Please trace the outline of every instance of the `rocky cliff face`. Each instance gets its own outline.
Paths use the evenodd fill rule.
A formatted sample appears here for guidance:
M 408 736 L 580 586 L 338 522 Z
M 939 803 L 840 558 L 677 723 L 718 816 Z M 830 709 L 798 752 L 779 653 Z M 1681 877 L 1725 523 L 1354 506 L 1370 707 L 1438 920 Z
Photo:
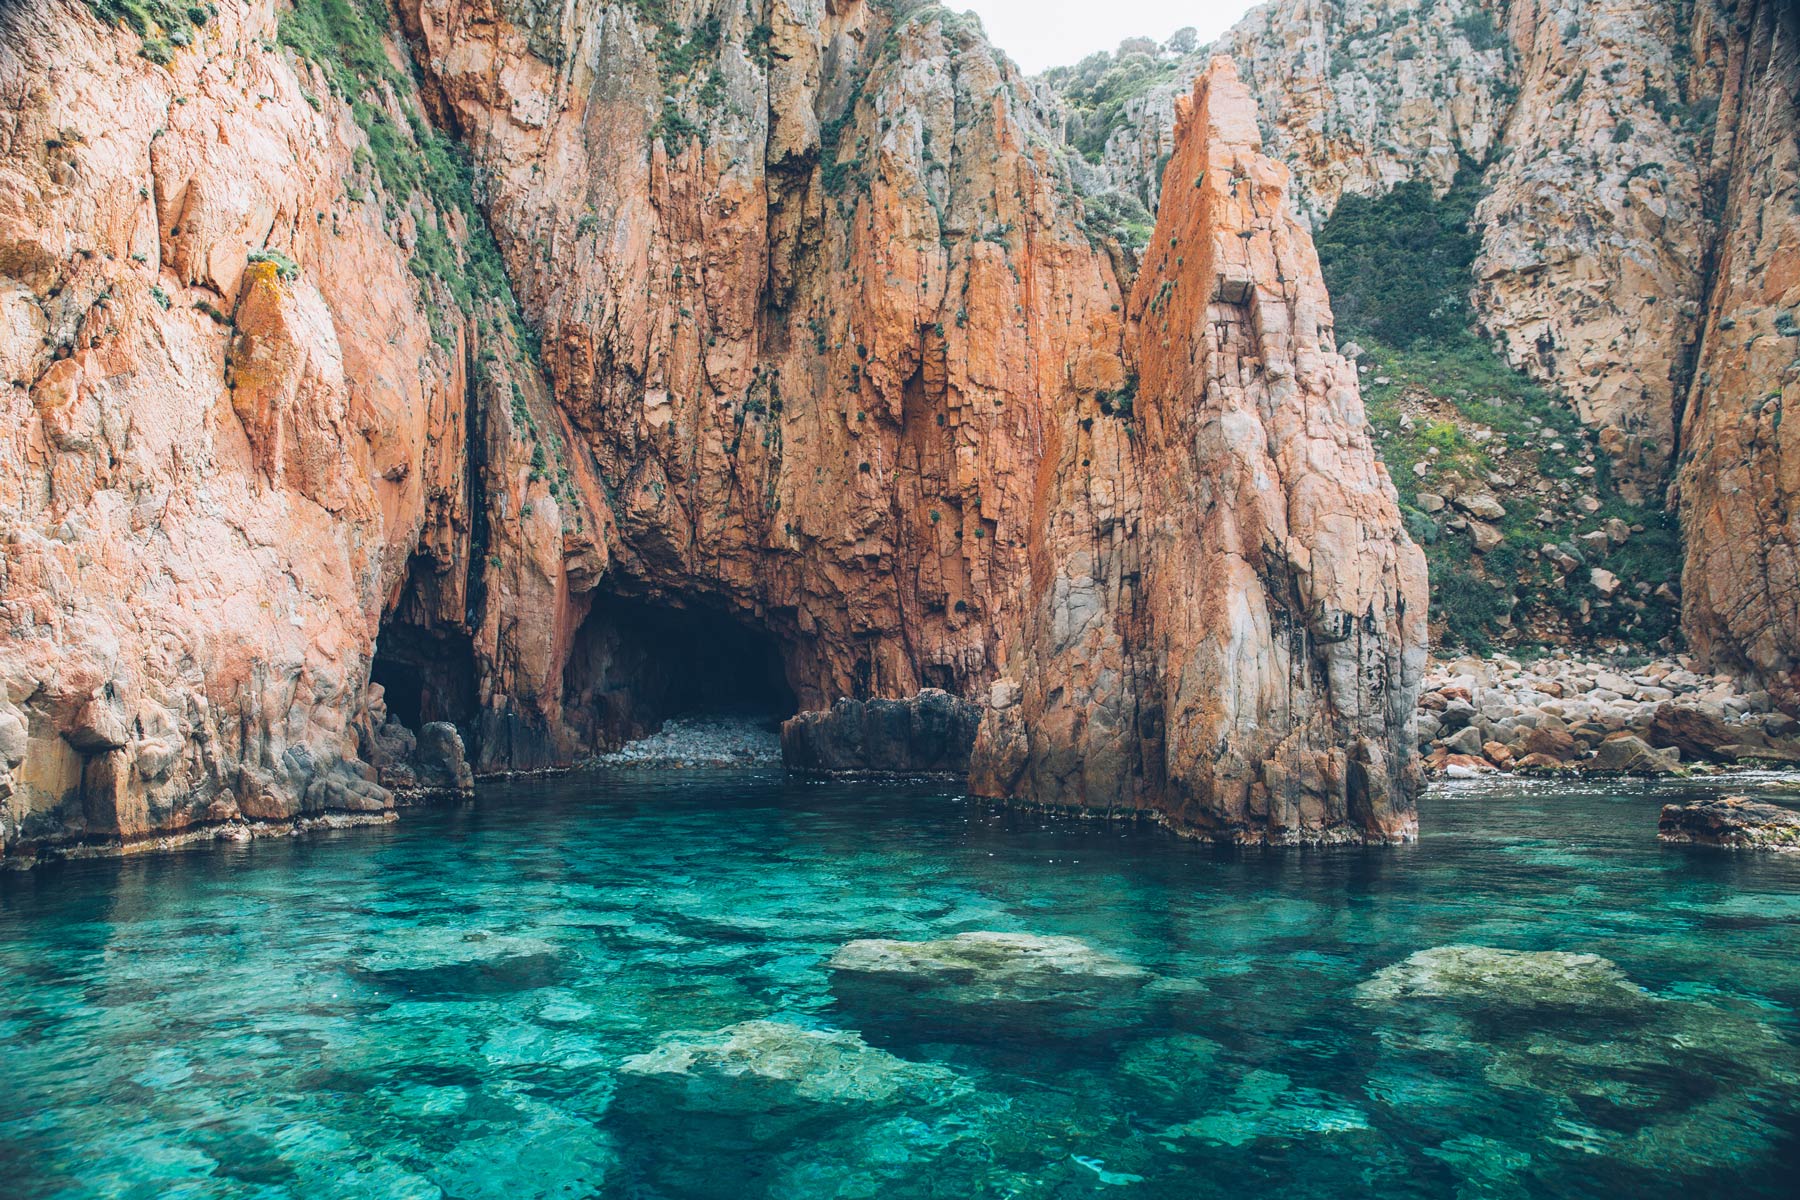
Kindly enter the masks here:
M 1258 7 L 1211 49 L 1232 55 L 1262 108 L 1270 151 L 1294 170 L 1296 208 L 1317 223 L 1347 195 L 1376 195 L 1405 180 L 1424 179 L 1441 193 L 1462 176 L 1480 180 L 1472 295 L 1480 323 L 1513 362 L 1564 393 L 1590 428 L 1626 504 L 1654 503 L 1665 493 L 1681 517 L 1686 554 L 1683 630 L 1711 665 L 1745 673 L 1793 706 L 1800 630 L 1787 493 L 1793 480 L 1780 430 L 1781 396 L 1793 385 L 1798 297 L 1793 287 L 1795 114 L 1794 6 L 1741 0 L 1659 0 L 1655 3 L 1561 3 L 1551 0 L 1349 0 L 1341 5 L 1288 0 Z M 1155 209 L 1156 185 L 1172 144 L 1174 104 L 1208 60 L 1137 62 L 1124 102 L 1087 110 L 1064 99 L 1088 95 L 1069 73 L 1039 87 L 1048 120 L 1093 158 L 1077 172 L 1089 194 L 1128 193 Z
M 997 790 L 1024 799 L 1160 810 L 1194 830 L 1283 839 L 1405 832 L 1409 762 L 1384 757 L 1358 689 L 1406 690 L 1405 554 L 1342 372 L 1306 239 L 1276 208 L 1255 217 L 1210 198 L 1171 236 L 1245 240 L 1239 330 L 1220 342 L 1195 321 L 1151 353 L 1141 416 L 1117 248 L 1085 232 L 1082 206 L 1024 82 L 968 22 L 934 6 L 897 10 L 855 0 L 527 5 L 408 0 L 397 11 L 339 0 L 246 0 L 209 10 L 29 0 L 5 8 L 0 87 L 15 100 L 0 142 L 0 349 L 13 409 L 0 447 L 5 626 L 0 839 L 10 855 L 329 813 L 383 814 L 407 780 L 460 777 L 453 764 L 393 762 L 454 721 L 485 770 L 556 765 L 606 746 L 652 717 L 712 635 L 760 638 L 799 705 L 939 687 L 1020 709 L 1004 722 L 1040 764 L 1090 754 L 1082 789 L 1055 772 L 986 769 Z M 1260 662 L 1257 681 L 1206 726 L 1236 738 L 1226 767 L 1165 733 L 1169 703 L 1187 720 L 1231 652 Z M 1192 537 L 1235 575 L 1219 594 L 1184 595 Z M 1190 673 L 1166 685 L 1155 659 L 1219 616 Z M 1241 137 L 1229 143 L 1264 205 L 1279 205 L 1280 184 Z M 1077 643 L 1096 651 L 1066 692 L 1056 675 Z M 1377 557 L 1344 578 L 1330 563 L 1367 542 Z M 1269 426 L 1268 462 L 1256 457 L 1241 419 Z M 1342 515 L 1315 480 L 1347 470 Z M 1180 254 L 1157 284 L 1189 280 Z M 1207 377 L 1174 368 L 1186 345 Z M 1140 522 L 1168 545 L 1134 545 Z
M 1649 492 L 1665 483 L 1675 447 L 1674 418 L 1697 327 L 1709 226 L 1705 191 L 1716 90 L 1685 35 L 1694 7 L 1685 1 L 1570 3 L 1565 0 L 1354 0 L 1330 4 L 1280 0 L 1256 8 L 1207 52 L 1233 55 L 1262 111 L 1271 152 L 1295 172 L 1296 207 L 1316 224 L 1345 195 L 1377 195 L 1403 180 L 1425 179 L 1441 193 L 1464 171 L 1478 172 L 1485 197 L 1477 214 L 1483 241 L 1475 267 L 1474 296 L 1481 323 L 1513 364 L 1562 389 L 1597 435 L 1625 481 Z M 1174 104 L 1206 62 L 1206 53 L 1162 69 L 1163 78 L 1124 105 L 1086 182 L 1092 192 L 1121 187 L 1148 199 L 1171 144 Z
M 1721 237 L 1711 256 L 1704 332 L 1681 420 L 1681 464 L 1675 490 L 1687 540 L 1683 622 L 1695 647 L 1712 661 L 1759 679 L 1791 713 L 1800 707 L 1800 529 L 1792 499 L 1800 490 L 1800 426 L 1783 427 L 1784 409 L 1800 404 L 1800 16 L 1790 4 L 1745 2 L 1703 8 L 1690 31 L 1696 54 L 1717 68 L 1716 85 L 1723 95 L 1712 167 L 1725 186 Z
M 542 340 L 545 375 L 606 484 L 617 522 L 607 591 L 658 602 L 721 610 L 778 641 L 801 706 L 819 708 L 840 696 L 905 695 L 931 685 L 962 693 L 991 677 L 1021 593 L 1035 504 L 1034 468 L 1052 415 L 1120 382 L 1121 292 L 1106 256 L 1077 229 L 1078 206 L 1026 104 L 1022 79 L 965 21 L 934 7 L 903 17 L 856 0 L 819 4 L 580 4 L 552 14 L 510 13 L 482 3 L 427 0 L 409 9 L 435 96 L 476 157 L 510 271 Z M 602 693 L 617 684 L 576 646 L 582 678 L 563 685 Z M 577 643 L 605 636 L 595 624 L 575 633 Z
M 468 214 L 376 184 L 367 132 L 321 74 L 278 53 L 272 5 L 226 5 L 203 23 L 138 33 L 102 25 L 82 6 L 43 2 L 0 7 L 0 87 L 9 99 L 0 137 L 0 542 L 0 843 L 10 855 L 68 842 L 121 842 L 231 823 L 387 812 L 395 795 L 365 758 L 387 715 L 370 670 L 382 618 L 404 607 L 420 628 L 465 633 L 480 602 L 484 479 L 517 453 L 494 395 L 510 373 L 532 387 L 492 302 L 464 298 Z M 426 156 L 424 127 L 408 125 L 408 90 L 386 81 L 367 92 L 361 121 L 384 131 L 387 152 Z M 441 273 L 419 268 L 425 245 L 436 246 Z
M 1422 556 L 1402 530 L 1394 491 L 1368 437 L 1353 368 L 1336 353 L 1331 317 L 1309 236 L 1287 207 L 1287 171 L 1262 155 L 1254 105 L 1228 59 L 1218 58 L 1177 110 L 1177 129 L 1158 222 L 1130 307 L 1131 340 L 1140 370 L 1133 437 L 1109 454 L 1077 437 L 1059 464 L 1071 513 L 1054 520 L 1040 620 L 1026 625 L 1022 683 L 1000 682 L 977 753 L 975 787 L 1043 802 L 1153 811 L 1179 828 L 1232 840 L 1274 842 L 1410 837 L 1418 770 L 1407 735 L 1425 658 L 1425 576 Z M 1114 486 L 1113 465 L 1123 465 L 1126 488 Z

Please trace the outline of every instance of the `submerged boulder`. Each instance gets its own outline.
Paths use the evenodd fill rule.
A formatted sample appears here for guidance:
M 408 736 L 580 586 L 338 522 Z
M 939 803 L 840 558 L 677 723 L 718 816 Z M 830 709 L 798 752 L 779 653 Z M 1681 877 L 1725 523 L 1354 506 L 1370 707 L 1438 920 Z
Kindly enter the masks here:
M 779 1020 L 750 1020 L 709 1033 L 671 1035 L 651 1051 L 626 1059 L 620 1067 L 620 1106 L 667 1114 L 675 1111 L 750 1118 L 765 1133 L 796 1127 L 833 1110 L 864 1110 L 928 1100 L 949 1090 L 956 1078 L 946 1067 L 909 1062 L 868 1044 L 854 1032 L 811 1029 Z
M 837 1136 L 856 1139 L 897 1112 L 918 1113 L 955 1094 L 961 1085 L 953 1072 L 939 1066 L 908 1061 L 869 1045 L 853 1032 L 811 1029 L 780 1020 L 751 1020 L 708 1033 L 675 1033 L 648 1052 L 623 1061 L 612 1111 L 636 1170 L 669 1195 L 740 1198 L 783 1193 L 756 1171 L 722 1174 L 717 1170 L 720 1153 L 768 1156 Z
M 1609 959 L 1590 954 L 1453 945 L 1423 950 L 1379 972 L 1356 989 L 1358 1004 L 1379 1014 L 1378 1039 L 1387 1050 L 1428 1060 L 1433 1076 L 1451 1081 L 1459 1074 L 1528 1098 L 1515 1111 L 1542 1124 L 1536 1137 L 1565 1146 L 1570 1131 L 1579 1131 L 1582 1154 L 1608 1157 L 1637 1169 L 1677 1173 L 1745 1166 L 1765 1154 L 1778 1136 L 1778 1119 L 1799 1110 L 1800 1054 L 1766 1023 L 1756 1003 L 1719 995 L 1703 1000 L 1646 992 Z
M 1694 844 L 1736 849 L 1763 849 L 1800 853 L 1800 813 L 1777 805 L 1753 801 L 1741 796 L 1708 797 L 1686 805 L 1671 804 L 1663 807 L 1659 822 L 1659 838 L 1665 842 Z
M 1193 1139 L 1207 1144 L 1240 1147 L 1266 1139 L 1288 1142 L 1308 1137 L 1364 1131 L 1370 1128 L 1367 1116 L 1348 1100 L 1322 1091 L 1296 1085 L 1288 1075 L 1265 1070 L 1253 1070 L 1242 1078 L 1225 1106 L 1163 1132 L 1166 1139 Z
M 1070 937 L 983 931 L 930 941 L 913 942 L 869 938 L 844 945 L 828 962 L 836 995 L 848 1006 L 877 1020 L 928 1022 L 935 1034 L 954 1031 L 983 1033 L 1028 1032 L 1035 1036 L 1082 1035 L 1130 1023 L 1140 1017 L 1142 993 L 1152 974 Z
M 1387 967 L 1357 988 L 1357 1001 L 1366 1005 L 1386 1005 L 1414 999 L 1444 1000 L 1520 1009 L 1623 1011 L 1642 1005 L 1646 996 L 1613 962 L 1597 955 L 1556 951 L 1520 951 L 1472 945 L 1450 945 L 1418 951 L 1400 963 Z

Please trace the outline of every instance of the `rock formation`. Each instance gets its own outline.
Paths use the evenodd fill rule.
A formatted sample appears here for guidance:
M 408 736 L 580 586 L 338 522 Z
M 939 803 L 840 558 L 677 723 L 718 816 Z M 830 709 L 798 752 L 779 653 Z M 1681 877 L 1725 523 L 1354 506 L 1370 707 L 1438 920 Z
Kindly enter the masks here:
M 1286 208 L 1287 171 L 1262 155 L 1254 107 L 1228 59 L 1216 59 L 1180 115 L 1157 228 L 1129 310 L 1139 368 L 1133 436 L 1111 461 L 1125 466 L 1126 487 L 1086 485 L 1085 504 L 1102 504 L 1090 529 L 1056 516 L 1046 523 L 1053 576 L 1038 580 L 1047 611 L 1027 627 L 1018 704 L 1002 704 L 1001 683 L 976 757 L 975 788 L 1047 803 L 1155 812 L 1181 829 L 1221 838 L 1271 842 L 1411 835 L 1418 774 L 1409 729 L 1424 665 L 1426 585 L 1422 558 L 1401 529 L 1393 489 L 1369 442 L 1353 370 L 1335 351 L 1329 309 L 1308 235 Z M 1104 458 L 1076 441 L 1083 466 Z
M 1295 208 L 1316 222 L 1346 195 L 1377 195 L 1402 180 L 1427 179 L 1441 194 L 1462 172 L 1477 173 L 1484 196 L 1475 216 L 1483 244 L 1471 283 L 1481 323 L 1514 364 L 1559 387 L 1593 430 L 1628 498 L 1653 497 L 1668 483 L 1687 538 L 1683 630 L 1709 664 L 1749 675 L 1791 708 L 1800 704 L 1800 587 L 1793 561 L 1796 536 L 1784 499 L 1796 481 L 1779 432 L 1783 396 L 1795 383 L 1800 300 L 1794 281 L 1797 116 L 1796 11 L 1778 0 L 1711 0 L 1564 4 L 1541 0 L 1356 0 L 1328 6 L 1279 0 L 1257 7 L 1208 51 L 1161 69 L 1167 77 L 1124 103 L 1080 179 L 1088 193 L 1127 192 L 1154 210 L 1161 168 L 1173 146 L 1174 106 L 1214 52 L 1234 56 L 1263 112 L 1269 151 L 1295 171 Z M 1048 119 L 1073 136 L 1087 119 L 1046 90 Z
M 1723 187 L 1722 237 L 1712 252 L 1704 331 L 1680 420 L 1681 462 L 1675 491 L 1688 546 L 1683 576 L 1684 627 L 1692 645 L 1705 659 L 1758 680 L 1788 712 L 1800 712 L 1800 519 L 1793 506 L 1800 489 L 1800 425 L 1783 427 L 1785 408 L 1800 405 L 1800 15 L 1791 4 L 1747 2 L 1703 11 L 1691 34 L 1697 47 L 1709 48 L 1723 94 L 1711 176 Z
M 1663 807 L 1659 821 L 1659 836 L 1663 841 L 1735 849 L 1763 849 L 1800 853 L 1800 812 L 1777 805 L 1752 801 L 1742 796 L 1709 797 L 1689 804 L 1671 804 Z
M 0 86 L 10 98 L 0 156 L 0 532 L 0 722 L 23 729 L 0 814 L 0 844 L 120 839 L 237 819 L 279 819 L 332 809 L 383 810 L 392 799 L 356 759 L 356 726 L 383 601 L 402 583 L 413 547 L 466 515 L 464 441 L 441 433 L 462 426 L 470 399 L 454 328 L 439 345 L 427 314 L 437 299 L 411 275 L 401 246 L 416 218 L 347 199 L 355 137 L 341 109 L 314 110 L 296 73 L 256 44 L 274 31 L 269 12 L 226 6 L 194 47 L 164 67 L 138 55 L 138 38 L 104 29 L 77 6 L 20 3 L 0 10 Z
M 790 770 L 835 773 L 925 774 L 930 773 L 966 776 L 983 713 L 981 706 L 936 689 L 926 689 L 906 699 L 876 698 L 864 701 L 841 697 L 830 709 L 802 712 L 782 724 L 782 760 Z
M 1405 179 L 1427 179 L 1440 194 L 1464 171 L 1478 173 L 1485 196 L 1476 217 L 1483 237 L 1473 296 L 1483 324 L 1512 362 L 1564 391 L 1627 479 L 1647 488 L 1662 483 L 1675 451 L 1674 418 L 1704 288 L 1709 111 L 1718 94 L 1692 57 L 1706 61 L 1714 46 L 1686 40 L 1690 6 L 1671 0 L 1568 4 L 1545 0 L 1356 0 L 1330 5 L 1280 0 L 1254 8 L 1235 28 L 1126 105 L 1086 183 L 1091 191 L 1124 188 L 1155 208 L 1157 173 L 1173 146 L 1174 105 L 1214 53 L 1233 56 L 1261 109 L 1271 154 L 1295 171 L 1295 208 L 1312 222 L 1328 216 L 1344 195 L 1377 195 Z
M 1210 65 L 1183 118 L 1141 133 L 1172 159 L 1145 263 L 1091 224 L 1077 171 L 1128 171 L 1112 148 L 1097 169 L 1068 162 L 1049 106 L 968 20 L 936 6 L 841 0 L 577 0 L 558 9 L 480 0 L 238 0 L 202 7 L 18 0 L 0 9 L 0 494 L 0 849 L 9 857 L 328 814 L 386 815 L 398 790 L 466 787 L 451 726 L 477 772 L 559 766 L 608 748 L 668 714 L 701 646 L 742 641 L 732 665 L 791 708 L 945 691 L 984 710 L 971 768 L 975 791 L 1023 801 L 1156 818 L 1205 837 L 1276 842 L 1408 836 L 1425 609 L 1420 559 L 1403 533 L 1282 167 L 1262 156 L 1252 92 L 1269 100 L 1274 149 L 1300 167 L 1305 211 L 1421 168 L 1442 185 L 1463 154 L 1490 162 L 1481 310 L 1514 355 L 1567 387 L 1620 462 L 1658 480 L 1680 415 L 1693 637 L 1710 655 L 1779 682 L 1798 649 L 1778 416 L 1768 380 L 1792 384 L 1793 26 L 1785 6 L 1708 0 L 1682 43 L 1667 5 L 1593 4 L 1565 23 L 1541 3 L 1483 25 L 1473 0 L 1274 6 L 1233 35 L 1252 88 Z M 1706 156 L 1686 115 L 1705 96 L 1727 96 Z M 1710 294 L 1692 389 L 1682 366 Z
M 1047 1039 L 1090 1036 L 1120 1029 L 1144 1018 L 1143 992 L 1154 978 L 1148 971 L 1098 950 L 1076 938 L 978 930 L 932 941 L 860 940 L 843 945 L 827 962 L 836 999 L 862 1027 L 890 1030 L 900 1037 L 938 1039 L 1018 1037 L 1040 1044 Z
M 352 98 L 344 71 L 284 52 L 296 14 L 265 3 L 229 4 L 138 31 L 100 23 L 82 5 L 41 0 L 0 8 L 0 88 L 13 99 L 0 143 L 0 400 L 8 408 L 0 448 L 0 734 L 0 851 L 16 859 L 68 844 L 128 845 L 139 839 L 344 812 L 379 816 L 402 790 L 468 787 L 443 737 L 427 737 L 433 753 L 399 762 L 381 743 L 386 711 L 370 667 L 390 627 L 412 636 L 412 665 L 428 674 L 481 649 L 487 689 L 539 699 L 514 681 L 550 651 L 539 612 L 517 602 L 526 580 L 542 595 L 603 561 L 604 543 L 562 522 L 533 462 L 535 425 L 560 426 L 525 352 L 503 279 L 482 281 L 484 227 L 444 140 L 422 121 L 410 81 L 384 57 Z M 447 680 L 413 687 L 411 724 L 464 717 L 443 701 Z M 558 495 L 578 509 L 598 491 L 579 460 Z M 383 164 L 417 163 L 403 179 L 383 180 Z
M 1138 414 L 1117 248 L 1084 233 L 1081 207 L 1022 79 L 968 21 L 933 7 L 579 3 L 557 14 L 446 0 L 402 3 L 399 38 L 368 8 L 254 0 L 128 29 L 63 0 L 9 7 L 0 86 L 22 99 L 0 153 L 0 252 L 13 432 L 0 440 L 6 624 L 1 841 L 12 855 L 329 811 L 386 812 L 395 789 L 462 781 L 438 722 L 461 727 L 477 771 L 562 765 L 640 730 L 685 664 L 661 648 L 654 619 L 715 620 L 772 646 L 780 682 L 804 708 L 939 688 L 998 705 L 1034 771 L 1002 770 L 994 742 L 980 772 L 998 794 L 1053 803 L 1166 812 L 1183 827 L 1235 837 L 1399 836 L 1409 828 L 1410 759 L 1391 755 L 1375 725 L 1408 720 L 1417 636 L 1398 625 L 1407 567 L 1303 235 L 1280 211 L 1280 181 L 1245 141 L 1249 101 L 1234 90 L 1230 149 L 1255 176 L 1256 212 L 1173 208 L 1174 237 L 1246 237 L 1230 336 L 1212 342 L 1195 308 L 1175 350 L 1157 345 Z M 1194 538 L 1231 583 L 1216 595 L 1183 592 Z M 1251 451 L 1224 412 L 1268 426 L 1267 462 Z M 1157 287 L 1197 279 L 1204 254 L 1159 265 Z M 1175 367 L 1190 342 L 1212 383 Z M 1234 698 L 1214 711 L 1202 693 L 1230 680 Z M 1085 758 L 1081 786 L 1049 767 Z
M 1635 1170 L 1680 1174 L 1740 1165 L 1778 1139 L 1777 1125 L 1735 1120 L 1732 1106 L 1750 1095 L 1778 1097 L 1770 1111 L 1787 1115 L 1800 1075 L 1800 1054 L 1754 1010 L 1715 1002 L 1678 988 L 1660 994 L 1644 989 L 1611 960 L 1590 953 L 1448 945 L 1425 949 L 1379 971 L 1356 988 L 1356 1002 L 1381 1014 L 1380 1052 L 1399 1063 L 1434 1063 L 1434 1070 L 1447 1071 L 1446 1046 L 1489 1083 L 1538 1102 L 1530 1120 L 1553 1130 L 1580 1120 L 1580 1112 L 1619 1094 L 1613 1079 L 1600 1079 L 1593 1062 L 1600 1046 L 1609 1070 L 1627 1070 L 1644 1085 L 1631 1098 L 1638 1118 L 1594 1133 L 1593 1146 Z

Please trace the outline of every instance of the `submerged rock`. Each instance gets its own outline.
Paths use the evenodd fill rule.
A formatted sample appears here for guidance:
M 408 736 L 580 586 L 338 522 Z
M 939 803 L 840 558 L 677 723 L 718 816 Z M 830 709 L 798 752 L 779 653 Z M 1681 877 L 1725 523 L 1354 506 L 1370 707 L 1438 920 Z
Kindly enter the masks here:
M 1165 1137 L 1190 1138 L 1218 1145 L 1240 1147 L 1265 1138 L 1290 1139 L 1367 1130 L 1370 1126 L 1365 1114 L 1342 1099 L 1315 1089 L 1297 1086 L 1286 1074 L 1254 1069 L 1241 1080 L 1229 1103 L 1223 1108 L 1166 1131 Z
M 1080 1035 L 1130 1023 L 1141 1016 L 1141 994 L 1152 974 L 1070 937 L 980 931 L 922 943 L 872 938 L 846 944 L 828 961 L 835 993 L 849 1006 L 883 1020 L 928 1022 L 934 1031 L 1029 1032 L 1035 1036 Z
M 1387 1004 L 1416 999 L 1460 1001 L 1492 1007 L 1602 1011 L 1626 1011 L 1644 1003 L 1645 995 L 1613 962 L 1598 955 L 1555 951 L 1521 951 L 1470 945 L 1449 945 L 1416 952 L 1402 962 L 1386 968 L 1356 988 L 1357 1001 L 1364 1005 Z
M 769 1128 L 793 1126 L 832 1108 L 869 1109 L 929 1099 L 949 1088 L 955 1077 L 947 1068 L 909 1062 L 869 1045 L 853 1032 L 810 1029 L 778 1020 L 751 1020 L 710 1033 L 672 1035 L 651 1051 L 626 1059 L 621 1066 L 620 1104 L 627 1109 L 642 1105 L 655 1112 L 681 1111 L 751 1117 Z
M 1610 960 L 1593 954 L 1515 951 L 1454 944 L 1421 951 L 1373 976 L 1357 989 L 1358 1004 L 1381 1013 L 1380 1041 L 1395 1052 L 1428 1057 L 1433 1075 L 1448 1076 L 1460 1068 L 1492 1085 L 1532 1097 L 1546 1140 L 1649 1170 L 1683 1173 L 1746 1164 L 1768 1151 L 1779 1114 L 1795 1112 L 1800 1056 L 1751 1006 L 1723 997 L 1712 1003 L 1647 993 Z
M 651 1051 L 626 1059 L 620 1068 L 613 1111 L 628 1135 L 621 1140 L 641 1171 L 669 1194 L 694 1197 L 782 1194 L 769 1180 L 752 1173 L 721 1175 L 717 1169 L 719 1153 L 778 1154 L 790 1144 L 803 1147 L 822 1137 L 851 1136 L 902 1109 L 911 1114 L 930 1107 L 958 1091 L 958 1078 L 946 1068 L 907 1061 L 867 1044 L 856 1033 L 810 1029 L 779 1020 L 752 1020 L 712 1032 L 672 1034 Z
M 1800 813 L 1777 805 L 1752 801 L 1742 796 L 1707 797 L 1687 805 L 1668 804 L 1662 810 L 1659 822 L 1659 836 L 1664 842 L 1704 845 L 1735 849 L 1764 849 L 1800 853 Z
M 983 711 L 979 706 L 938 689 L 927 688 L 906 699 L 839 700 L 828 710 L 802 712 L 784 723 L 781 732 L 782 758 L 789 769 L 807 771 L 912 774 L 943 773 L 966 774 Z

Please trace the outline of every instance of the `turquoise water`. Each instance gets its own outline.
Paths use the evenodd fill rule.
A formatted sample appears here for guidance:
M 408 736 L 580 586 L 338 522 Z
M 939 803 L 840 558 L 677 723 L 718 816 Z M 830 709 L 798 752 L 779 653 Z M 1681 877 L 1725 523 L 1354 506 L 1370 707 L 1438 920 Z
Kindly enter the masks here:
M 773 775 L 576 776 L 486 789 L 475 805 L 411 813 L 394 826 L 61 866 L 0 877 L 0 1196 L 23 1197 L 866 1197 L 1791 1196 L 1799 1173 L 1800 860 L 1663 848 L 1653 839 L 1657 805 L 1705 785 L 1523 786 L 1435 790 L 1422 805 L 1423 841 L 1399 850 L 1232 854 L 1130 829 L 997 811 L 922 787 L 793 783 Z M 869 1009 L 825 965 L 854 938 L 933 939 L 972 930 L 1068 936 L 1141 970 L 1142 991 L 1037 1015 L 964 1008 L 942 991 Z M 1445 945 L 1597 954 L 1615 963 L 1524 956 L 1485 976 Z M 738 1040 L 773 1039 L 772 1060 L 716 1048 L 743 1022 Z

